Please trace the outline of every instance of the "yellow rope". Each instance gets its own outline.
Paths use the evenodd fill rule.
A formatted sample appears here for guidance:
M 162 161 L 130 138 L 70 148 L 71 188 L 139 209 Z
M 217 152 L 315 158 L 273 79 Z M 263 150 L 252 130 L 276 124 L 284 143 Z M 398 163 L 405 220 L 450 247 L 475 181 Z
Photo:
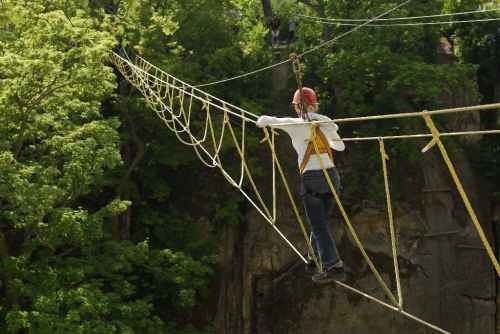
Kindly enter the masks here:
M 182 104 L 180 108 L 184 110 L 182 114 L 185 123 L 185 129 L 177 130 L 178 122 L 173 122 L 173 126 L 176 131 L 173 131 L 179 141 L 186 145 L 191 146 L 196 146 L 202 144 L 206 140 L 208 133 L 209 123 L 208 125 L 209 119 L 208 114 L 210 111 L 210 107 L 206 108 L 205 123 L 204 128 L 203 135 L 201 139 L 197 139 L 192 136 L 190 125 L 190 117 L 192 105 L 191 102 L 188 106 L 188 110 L 186 111 Z M 181 132 L 186 132 L 189 136 L 190 141 L 184 140 L 180 135 Z
M 380 154 L 382 163 L 382 167 L 384 178 L 384 182 L 388 215 L 390 231 L 392 253 L 393 259 L 397 290 L 398 301 L 398 305 L 401 310 L 403 306 L 403 298 L 400 280 L 399 267 L 397 249 L 397 241 L 395 236 L 395 232 L 390 192 L 388 175 L 387 166 L 387 161 L 390 159 L 386 151 L 383 139 L 379 139 Z
M 500 277 L 500 265 L 478 219 L 460 180 L 452 162 L 449 157 L 446 149 L 440 138 L 440 134 L 429 113 L 424 111 L 422 115 L 433 136 L 433 140 L 437 145 L 446 164 L 468 212 L 471 219 L 491 261 L 499 277 Z
M 270 160 L 272 160 L 272 182 L 273 212 L 273 222 L 276 223 L 277 215 L 277 205 L 276 184 L 276 163 L 274 158 Z M 274 130 L 270 130 L 272 131 L 271 142 L 271 151 L 274 151 L 275 147 L 275 141 L 276 133 Z
M 342 282 L 336 281 L 335 283 L 345 289 L 355 293 L 381 305 L 408 318 L 413 320 L 434 330 L 441 333 L 446 334 L 451 334 L 451 333 L 437 326 L 423 320 L 399 308 L 380 300 L 380 299 L 376 298 Z
M 221 127 L 221 134 L 218 142 L 217 141 L 213 124 L 210 113 L 208 114 L 209 122 L 209 127 L 212 140 L 212 147 L 214 152 L 213 155 L 213 163 L 220 167 L 220 169 L 223 169 L 223 165 L 219 155 L 223 140 L 227 123 L 226 113 L 224 114 Z M 236 187 L 238 187 L 237 183 L 227 174 L 223 174 L 223 175 L 229 183 Z
M 246 146 L 246 122 L 244 118 L 242 116 L 242 121 L 241 125 L 242 129 L 241 134 L 241 140 L 242 154 L 243 158 L 240 165 L 240 180 L 238 184 L 240 188 L 241 187 L 243 183 L 244 179 L 244 164 L 243 162 L 245 158 Z M 272 219 L 275 220 L 275 218 Z
M 251 173 L 246 162 L 242 149 L 239 144 L 237 139 L 233 128 L 230 122 L 228 122 L 228 128 L 232 136 L 235 146 L 242 161 L 242 162 L 244 169 L 249 181 L 250 182 L 255 194 L 266 213 L 268 218 L 272 219 L 272 216 L 259 191 L 254 181 Z
M 314 121 L 314 123 L 323 124 L 334 123 L 359 122 L 363 121 L 384 120 L 391 119 L 412 118 L 421 117 L 422 112 L 410 112 L 408 113 L 389 114 L 383 115 L 378 115 L 358 117 L 339 119 L 328 120 L 322 121 Z M 430 115 L 439 115 L 453 113 L 468 112 L 484 110 L 495 110 L 500 109 L 500 103 L 495 103 L 491 104 L 487 104 L 465 107 L 444 109 L 431 111 L 426 112 Z M 280 123 L 280 126 L 297 126 L 298 123 Z M 301 124 L 311 124 L 312 122 L 299 123 Z
M 382 278 L 380 274 L 373 263 L 371 259 L 368 255 L 353 226 L 343 206 L 333 183 L 325 167 L 319 152 L 319 148 L 315 139 L 316 134 L 315 127 L 320 125 L 312 123 L 314 124 L 311 127 L 311 141 L 313 142 L 315 151 L 322 170 L 325 177 L 339 209 L 350 232 L 356 244 L 360 250 L 365 260 L 369 266 L 374 275 L 386 294 L 394 305 L 398 305 L 398 301 L 396 299 L 394 295 Z
M 322 265 L 321 260 L 317 258 L 312 245 L 306 228 L 297 206 L 286 177 L 278 158 L 274 144 L 274 139 L 272 143 L 269 139 L 269 133 L 267 128 L 264 128 L 263 131 L 265 136 L 263 141 L 267 142 L 271 152 L 272 158 L 276 165 L 280 174 L 282 181 L 288 196 L 300 228 L 302 232 L 307 245 L 309 250 L 309 254 L 312 256 L 318 270 L 322 271 Z

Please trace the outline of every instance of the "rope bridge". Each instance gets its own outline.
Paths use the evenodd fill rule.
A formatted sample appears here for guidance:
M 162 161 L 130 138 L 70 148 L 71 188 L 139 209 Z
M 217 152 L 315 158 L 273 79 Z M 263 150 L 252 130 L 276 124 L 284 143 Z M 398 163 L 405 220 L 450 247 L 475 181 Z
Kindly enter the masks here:
M 248 124 L 252 125 L 256 123 L 257 115 L 229 103 L 182 81 L 158 68 L 141 57 L 137 57 L 135 63 L 113 52 L 109 55 L 111 61 L 128 81 L 141 92 L 147 103 L 164 123 L 184 145 L 191 146 L 202 163 L 208 167 L 218 169 L 227 181 L 240 192 L 297 255 L 302 261 L 307 262 L 304 256 L 288 239 L 277 226 L 277 199 L 276 192 L 277 178 L 281 179 L 306 244 L 318 268 L 322 270 L 322 263 L 314 254 L 309 234 L 302 218 L 276 151 L 275 141 L 276 129 L 263 129 L 264 138 L 261 143 L 266 144 L 272 157 L 272 202 L 269 206 L 264 200 L 248 164 L 246 135 Z M 390 289 L 363 246 L 337 193 L 333 184 L 320 159 L 320 164 L 347 228 L 358 248 L 388 299 L 389 303 L 379 299 L 342 282 L 335 282 L 340 286 L 401 314 L 441 333 L 450 333 L 405 311 L 399 273 L 397 237 L 393 217 L 387 168 L 388 155 L 384 143 L 388 140 L 429 137 L 431 141 L 422 151 L 424 152 L 437 145 L 455 183 L 479 236 L 499 277 L 500 267 L 490 244 L 480 224 L 453 165 L 441 140 L 445 136 L 488 134 L 499 134 L 500 130 L 454 132 L 450 133 L 440 133 L 433 122 L 432 115 L 500 108 L 498 104 L 412 113 L 373 116 L 335 120 L 336 123 L 395 118 L 422 117 L 431 133 L 422 134 L 380 137 L 347 138 L 343 141 L 378 141 L 386 195 L 386 202 L 396 285 L 396 294 Z M 233 176 L 225 167 L 221 155 L 228 147 L 234 150 L 239 157 L 239 166 L 237 176 Z M 314 128 L 323 122 L 311 122 L 311 137 L 315 136 Z M 315 145 L 315 152 L 319 153 L 319 148 Z

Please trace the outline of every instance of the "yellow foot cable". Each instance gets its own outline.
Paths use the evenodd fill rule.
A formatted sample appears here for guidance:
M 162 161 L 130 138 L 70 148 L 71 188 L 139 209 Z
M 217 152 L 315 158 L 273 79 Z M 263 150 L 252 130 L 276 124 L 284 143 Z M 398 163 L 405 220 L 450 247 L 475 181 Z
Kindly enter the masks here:
M 368 255 L 353 226 L 344 208 L 329 174 L 326 170 L 324 164 L 320 155 L 320 151 L 316 139 L 315 141 L 316 133 L 315 128 L 319 126 L 318 124 L 313 124 L 311 127 L 311 139 L 310 139 L 313 144 L 315 152 L 318 158 L 319 163 L 325 177 L 339 209 L 344 219 L 344 221 L 362 255 L 367 263 L 378 282 L 385 292 L 388 297 L 394 305 L 399 306 L 398 301 L 381 276 L 381 275 Z

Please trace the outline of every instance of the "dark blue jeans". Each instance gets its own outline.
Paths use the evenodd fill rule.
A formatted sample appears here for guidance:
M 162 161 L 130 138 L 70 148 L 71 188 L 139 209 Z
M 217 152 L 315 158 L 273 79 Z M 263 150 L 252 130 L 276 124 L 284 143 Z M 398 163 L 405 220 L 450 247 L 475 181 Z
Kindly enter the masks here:
M 305 210 L 307 219 L 312 231 L 312 243 L 315 251 L 319 256 L 323 264 L 327 266 L 334 264 L 340 260 L 334 239 L 332 237 L 330 230 L 329 214 L 335 204 L 334 196 L 331 192 L 326 178 L 322 170 L 314 170 L 312 171 L 306 171 L 302 176 L 300 193 Z M 336 192 L 340 194 L 341 188 L 340 178 L 336 168 L 330 168 L 327 171 L 335 187 Z

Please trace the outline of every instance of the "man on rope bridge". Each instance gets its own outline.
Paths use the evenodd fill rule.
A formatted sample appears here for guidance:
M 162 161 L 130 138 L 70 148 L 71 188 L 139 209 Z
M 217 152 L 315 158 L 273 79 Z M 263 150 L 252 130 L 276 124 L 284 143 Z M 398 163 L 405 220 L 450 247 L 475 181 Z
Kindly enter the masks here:
M 335 280 L 343 282 L 346 278 L 343 263 L 338 253 L 335 242 L 331 235 L 328 220 L 329 213 L 334 205 L 333 195 L 321 167 L 323 165 L 333 181 L 337 193 L 341 190 L 340 178 L 334 163 L 333 154 L 330 148 L 342 152 L 346 147 L 337 132 L 339 127 L 334 123 L 322 124 L 312 124 L 307 121 L 330 121 L 328 117 L 317 113 L 319 104 L 314 90 L 304 87 L 295 92 L 292 103 L 297 114 L 298 118 L 280 118 L 269 116 L 261 116 L 257 121 L 257 126 L 262 128 L 268 126 L 284 130 L 291 138 L 293 146 L 297 153 L 299 169 L 301 176 L 301 185 L 300 194 L 305 210 L 307 219 L 312 231 L 311 236 L 314 252 L 319 255 L 319 270 L 313 275 L 312 280 L 318 283 L 327 283 Z M 309 261 L 307 268 L 314 269 L 313 254 L 309 254 Z

